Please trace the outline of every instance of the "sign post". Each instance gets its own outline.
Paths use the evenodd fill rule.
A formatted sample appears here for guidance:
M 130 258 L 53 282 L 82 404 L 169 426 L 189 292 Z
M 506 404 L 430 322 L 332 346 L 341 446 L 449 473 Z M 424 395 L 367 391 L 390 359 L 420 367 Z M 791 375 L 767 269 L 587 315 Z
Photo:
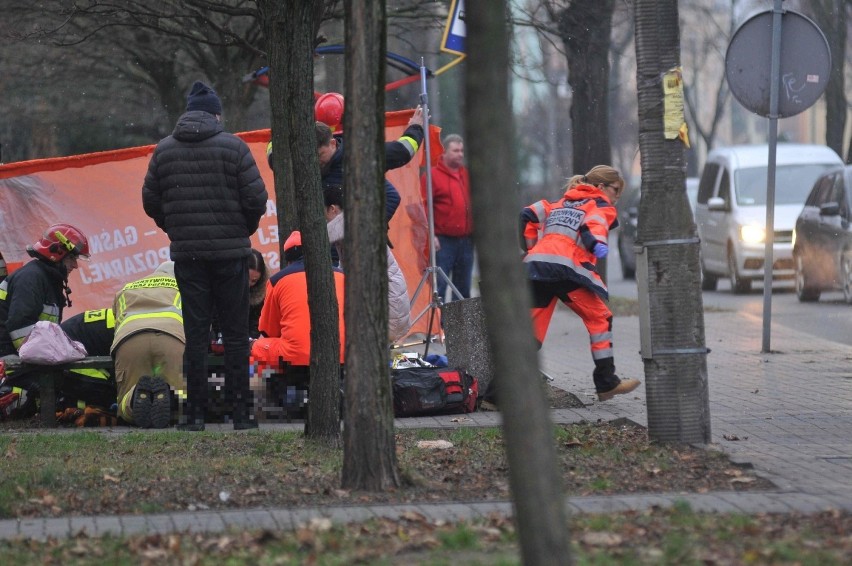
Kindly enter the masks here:
M 774 9 L 757 14 L 742 24 L 731 39 L 726 55 L 726 77 L 734 97 L 749 111 L 769 118 L 769 144 L 765 230 L 763 328 L 762 352 L 770 353 L 771 296 L 773 273 L 774 218 L 778 119 L 795 115 L 811 107 L 826 89 L 831 67 L 831 60 L 828 42 L 816 24 L 802 14 L 780 8 L 783 0 L 774 0 Z M 770 56 L 767 60 L 765 55 L 768 49 Z

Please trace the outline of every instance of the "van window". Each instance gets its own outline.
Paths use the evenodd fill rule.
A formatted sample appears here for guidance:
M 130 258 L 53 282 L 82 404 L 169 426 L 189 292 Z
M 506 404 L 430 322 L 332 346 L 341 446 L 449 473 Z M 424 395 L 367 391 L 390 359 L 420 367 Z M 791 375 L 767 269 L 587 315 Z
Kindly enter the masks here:
M 718 163 L 707 163 L 704 168 L 700 182 L 697 197 L 697 203 L 706 204 L 709 198 L 713 197 L 713 191 L 719 167 Z
M 723 170 L 719 185 L 718 196 L 724 200 L 727 206 L 726 208 L 730 210 L 731 197 L 730 192 L 730 176 L 727 168 L 723 169 Z
M 833 164 L 797 164 L 778 166 L 776 170 L 775 204 L 803 204 L 807 196 L 818 176 L 829 169 L 837 166 Z M 742 206 L 758 205 L 765 206 L 767 191 L 767 167 L 756 167 L 737 170 L 735 174 L 737 203 Z

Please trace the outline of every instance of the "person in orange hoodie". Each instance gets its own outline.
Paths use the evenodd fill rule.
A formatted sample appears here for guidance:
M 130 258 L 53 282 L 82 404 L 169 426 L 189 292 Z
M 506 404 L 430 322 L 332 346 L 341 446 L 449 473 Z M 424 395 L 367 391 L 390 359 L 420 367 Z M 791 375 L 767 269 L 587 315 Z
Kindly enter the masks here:
M 270 278 L 267 284 L 267 291 L 258 326 L 261 336 L 252 345 L 251 355 L 258 364 L 279 368 L 283 362 L 296 366 L 310 366 L 310 335 L 311 329 L 306 276 L 300 231 L 293 231 L 286 240 L 284 246 L 284 258 L 286 266 Z M 345 339 L 343 311 L 344 307 L 344 273 L 338 268 L 333 268 L 338 309 L 340 340 L 340 362 L 343 363 Z
M 543 342 L 558 299 L 580 316 L 588 330 L 595 367 L 593 377 L 599 401 L 607 401 L 616 395 L 628 393 L 641 385 L 637 379 L 620 379 L 615 372 L 612 344 L 612 314 L 604 301 L 608 298 L 608 291 L 596 268 L 596 261 L 608 254 L 608 232 L 618 226 L 615 203 L 623 191 L 624 181 L 619 172 L 608 165 L 597 165 L 586 174 L 573 176 L 565 186 L 563 198 L 555 202 L 543 200 L 522 209 L 521 218 L 524 258 L 533 294 L 532 318 L 535 337 L 540 347 Z

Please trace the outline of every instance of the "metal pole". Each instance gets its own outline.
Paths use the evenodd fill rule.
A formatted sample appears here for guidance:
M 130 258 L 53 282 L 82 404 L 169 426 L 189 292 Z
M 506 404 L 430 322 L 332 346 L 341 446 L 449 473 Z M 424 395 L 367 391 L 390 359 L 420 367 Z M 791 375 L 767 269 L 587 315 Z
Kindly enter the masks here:
M 776 152 L 777 148 L 779 92 L 780 88 L 780 67 L 782 24 L 782 0 L 775 0 L 773 10 L 771 62 L 770 80 L 769 129 L 769 145 L 767 179 L 766 217 L 765 232 L 763 319 L 763 328 L 762 353 L 770 353 L 771 304 L 773 275 L 774 216 L 776 175 Z
M 430 130 L 430 120 L 427 89 L 427 70 L 425 66 L 424 58 L 421 58 L 420 76 L 421 82 L 421 86 L 420 103 L 423 114 L 424 126 L 424 140 L 426 163 L 426 183 L 429 249 L 430 255 L 430 264 L 431 290 L 433 294 L 433 298 L 438 289 L 437 282 L 437 273 L 435 269 L 436 263 L 436 252 L 434 244 L 435 235 L 434 228 L 433 193 L 432 186 Z

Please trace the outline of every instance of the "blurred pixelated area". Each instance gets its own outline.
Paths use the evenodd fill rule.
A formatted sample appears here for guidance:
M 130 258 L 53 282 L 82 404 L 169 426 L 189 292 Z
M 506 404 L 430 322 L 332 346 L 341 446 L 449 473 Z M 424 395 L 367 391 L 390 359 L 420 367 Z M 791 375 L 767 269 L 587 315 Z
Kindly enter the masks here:
M 254 411 L 257 422 L 291 422 L 295 420 L 304 420 L 307 408 L 309 383 L 309 368 L 305 366 L 293 366 L 282 361 L 275 367 L 252 360 L 250 364 L 250 385 L 254 398 Z M 208 407 L 206 417 L 207 422 L 230 422 L 231 410 L 225 398 L 225 379 L 223 368 L 210 363 Z M 218 361 L 211 358 L 211 362 Z

